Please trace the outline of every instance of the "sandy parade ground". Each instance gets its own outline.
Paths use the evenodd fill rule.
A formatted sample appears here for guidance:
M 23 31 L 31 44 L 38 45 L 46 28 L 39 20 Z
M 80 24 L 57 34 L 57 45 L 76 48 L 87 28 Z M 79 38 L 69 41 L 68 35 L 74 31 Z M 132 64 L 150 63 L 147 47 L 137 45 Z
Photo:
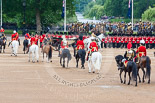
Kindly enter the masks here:
M 6 52 L 0 54 L 0 103 L 154 103 L 155 101 L 155 58 L 153 54 L 154 49 L 150 50 L 150 49 L 147 50 L 148 54 L 152 61 L 151 68 L 152 66 L 151 77 L 151 84 L 147 84 L 147 80 L 145 83 L 138 83 L 138 87 L 133 86 L 135 84 L 132 80 L 130 85 L 121 84 L 119 78 L 119 72 L 117 68 L 115 60 L 115 56 L 119 54 L 123 55 L 126 49 L 114 49 L 110 48 L 106 49 L 104 48 L 101 52 L 103 57 L 101 73 L 99 74 L 88 73 L 88 69 L 87 62 L 85 64 L 86 69 L 76 68 L 76 62 L 73 56 L 73 49 L 69 48 L 72 55 L 72 59 L 69 64 L 69 68 L 61 68 L 59 61 L 58 52 L 54 50 L 53 54 L 52 63 L 46 63 L 46 59 L 42 63 L 42 58 L 41 49 L 39 52 L 39 63 L 28 62 L 28 54 L 23 54 L 23 45 L 20 45 L 18 51 L 18 57 L 11 56 L 11 49 L 8 47 L 6 47 Z M 142 78 L 142 72 L 140 69 L 141 76 Z

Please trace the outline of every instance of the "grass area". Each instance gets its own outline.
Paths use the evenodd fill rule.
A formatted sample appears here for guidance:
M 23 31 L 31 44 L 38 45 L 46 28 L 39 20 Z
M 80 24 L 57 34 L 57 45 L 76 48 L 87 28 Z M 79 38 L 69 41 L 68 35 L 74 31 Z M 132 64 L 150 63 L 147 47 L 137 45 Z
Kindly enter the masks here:
M 13 30 L 5 30 L 4 34 L 5 33 L 7 35 L 12 35 L 13 34 Z M 19 35 L 22 35 L 22 30 L 18 30 Z M 35 30 L 31 30 L 28 32 L 33 33 L 31 32 L 35 33 Z
M 5 30 L 5 32 L 3 32 L 7 35 L 9 35 L 13 34 L 13 30 Z M 20 36 L 22 34 L 22 30 L 20 30 L 18 32 Z

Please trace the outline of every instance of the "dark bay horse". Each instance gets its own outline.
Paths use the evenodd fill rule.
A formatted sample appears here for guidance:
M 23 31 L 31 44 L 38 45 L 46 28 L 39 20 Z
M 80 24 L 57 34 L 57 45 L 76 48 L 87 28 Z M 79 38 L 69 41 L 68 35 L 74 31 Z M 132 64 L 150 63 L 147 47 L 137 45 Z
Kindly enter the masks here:
M 43 57 L 43 62 L 44 60 L 44 53 L 45 53 L 47 58 L 47 62 L 49 62 L 52 58 L 52 53 L 54 48 L 50 45 L 48 44 L 49 45 L 44 45 L 42 49 Z M 52 61 L 51 60 L 51 62 L 52 62 Z
M 142 56 L 137 64 L 138 72 L 138 74 L 137 74 L 139 78 L 139 82 L 141 82 L 141 79 L 139 73 L 139 69 L 141 68 L 143 72 L 143 83 L 144 82 L 146 81 L 144 79 L 147 78 L 148 78 L 148 85 L 150 82 L 151 68 L 151 61 L 149 57 L 147 56 Z M 146 73 L 144 69 L 144 68 L 146 68 Z
M 28 53 L 29 47 L 29 40 L 25 39 L 23 42 L 23 47 L 24 45 L 23 49 L 25 55 L 25 52 Z
M 5 52 L 6 40 L 7 40 L 6 37 L 2 37 L 1 39 L 0 37 L 0 53 L 3 51 L 4 54 Z
M 75 55 L 77 65 L 76 66 L 78 69 L 78 64 L 80 58 L 81 60 L 81 69 L 85 69 L 84 64 L 85 64 L 85 60 L 86 52 L 84 49 L 80 49 L 79 51 L 78 49 L 76 56 Z
M 121 55 L 119 55 L 115 57 L 115 58 L 117 65 L 119 71 L 120 69 L 120 80 L 122 84 L 123 82 L 123 81 L 121 77 L 122 72 L 124 71 L 125 72 L 124 77 L 124 84 L 126 84 L 126 74 L 128 71 L 129 80 L 128 85 L 130 85 L 130 82 L 131 78 L 130 74 L 132 71 L 132 77 L 135 82 L 136 80 L 135 86 L 137 86 L 137 68 L 136 63 L 132 61 L 128 61 L 127 66 L 126 68 L 124 64 L 122 61 L 124 57 Z
M 139 69 L 141 69 L 143 73 L 143 82 L 142 80 L 143 84 L 145 81 L 144 79 L 147 78 L 148 78 L 148 85 L 150 82 L 151 68 L 151 61 L 149 57 L 147 56 L 143 56 L 140 58 L 139 59 L 138 63 L 136 63 L 137 65 L 137 70 L 138 68 L 137 75 L 139 79 L 139 83 L 141 83 L 141 79 L 139 73 Z M 133 49 L 134 57 L 136 56 L 136 51 L 134 50 Z M 144 68 L 146 68 L 146 72 L 145 69 Z
M 60 61 L 61 67 L 62 65 L 64 69 L 65 67 L 65 58 L 67 58 L 67 69 L 68 67 L 69 61 L 72 59 L 71 54 L 69 50 L 70 49 L 63 49 L 61 54 L 60 55 Z M 63 65 L 62 62 L 62 58 L 63 60 Z

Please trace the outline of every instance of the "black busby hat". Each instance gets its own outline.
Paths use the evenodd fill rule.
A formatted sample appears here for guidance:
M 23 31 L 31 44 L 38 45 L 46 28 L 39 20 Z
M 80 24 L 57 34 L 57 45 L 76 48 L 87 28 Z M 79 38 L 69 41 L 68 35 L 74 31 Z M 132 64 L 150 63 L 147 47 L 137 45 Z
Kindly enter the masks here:
M 83 40 L 83 36 L 81 35 L 79 35 L 79 39 L 82 40 Z

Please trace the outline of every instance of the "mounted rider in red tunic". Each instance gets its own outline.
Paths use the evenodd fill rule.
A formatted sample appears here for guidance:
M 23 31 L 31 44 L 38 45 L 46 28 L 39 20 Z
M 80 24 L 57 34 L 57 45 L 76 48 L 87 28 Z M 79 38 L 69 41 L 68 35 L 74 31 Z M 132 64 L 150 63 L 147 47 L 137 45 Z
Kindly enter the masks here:
M 137 52 L 136 50 L 137 56 L 135 58 L 135 62 L 138 63 L 140 58 L 143 56 L 146 56 L 147 54 L 146 47 L 144 46 L 145 42 L 143 39 L 140 41 L 140 45 L 137 50 Z
M 82 36 L 79 36 L 79 39 L 76 44 L 77 48 L 76 46 L 76 50 L 84 49 L 84 45 L 83 38 Z
M 68 49 L 68 41 L 66 40 L 66 36 L 64 35 L 62 35 L 62 39 L 64 40 L 61 41 L 59 53 L 58 58 L 61 54 L 63 49 Z
M 91 56 L 93 52 L 98 52 L 98 46 L 95 40 L 95 37 L 93 36 L 92 35 L 91 40 L 93 42 L 90 43 L 89 48 L 90 50 L 88 52 L 87 59 L 86 59 L 88 62 L 89 56 Z
M 122 60 L 122 63 L 123 61 L 126 68 L 127 66 L 128 61 L 133 61 L 134 55 L 134 53 L 132 49 L 131 50 L 132 46 L 131 42 L 130 41 L 127 45 L 128 50 L 125 52 L 124 57 L 125 59 Z

